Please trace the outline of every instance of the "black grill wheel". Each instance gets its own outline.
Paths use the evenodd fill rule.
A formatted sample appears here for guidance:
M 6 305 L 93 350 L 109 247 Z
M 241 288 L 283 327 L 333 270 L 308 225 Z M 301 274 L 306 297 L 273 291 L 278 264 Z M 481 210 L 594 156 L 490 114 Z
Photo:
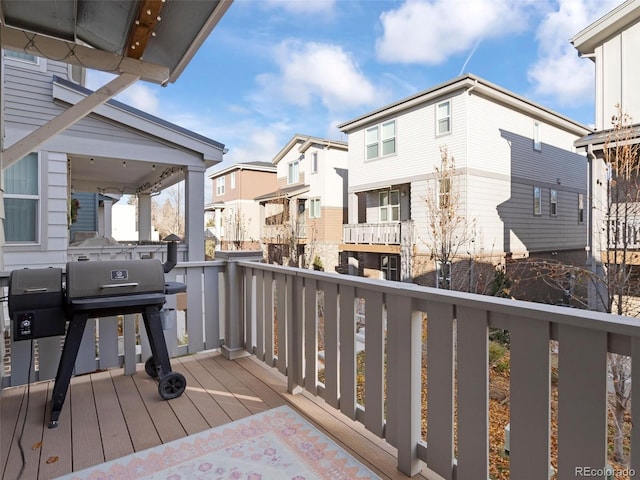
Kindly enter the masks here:
M 159 379 L 158 390 L 161 397 L 166 400 L 177 398 L 183 393 L 186 387 L 186 380 L 184 376 L 177 372 L 171 372 Z
M 155 362 L 153 355 L 146 360 L 144 367 L 146 372 L 149 377 L 155 378 L 159 376 L 158 373 L 158 369 L 155 363 Z

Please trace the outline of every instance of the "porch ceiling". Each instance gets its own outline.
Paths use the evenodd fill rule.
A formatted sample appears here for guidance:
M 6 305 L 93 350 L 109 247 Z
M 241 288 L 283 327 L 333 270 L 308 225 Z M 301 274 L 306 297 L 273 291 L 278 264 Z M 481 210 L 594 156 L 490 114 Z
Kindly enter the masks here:
M 175 81 L 231 4 L 233 0 L 184 0 L 176 1 L 154 0 L 114 0 L 106 1 L 84 0 L 0 0 L 0 15 L 2 47 L 44 57 L 60 59 L 75 65 L 116 73 L 127 73 L 137 75 L 148 81 L 164 84 Z
M 135 160 L 125 160 L 113 158 L 99 157 L 69 156 L 70 182 L 71 188 L 77 192 L 94 192 L 118 194 L 155 193 L 184 180 L 184 173 L 181 166 Z

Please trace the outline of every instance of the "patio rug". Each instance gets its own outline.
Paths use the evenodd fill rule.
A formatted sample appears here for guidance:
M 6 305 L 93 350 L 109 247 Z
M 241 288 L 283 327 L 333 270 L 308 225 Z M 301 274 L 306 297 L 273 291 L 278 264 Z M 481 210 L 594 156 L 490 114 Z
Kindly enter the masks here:
M 344 480 L 379 479 L 376 475 L 352 457 L 344 450 L 286 405 L 227 424 L 80 471 L 59 478 L 85 480 L 129 480 L 133 479 L 150 480 L 198 480 L 202 479 L 237 480 L 285 480 L 340 479 Z

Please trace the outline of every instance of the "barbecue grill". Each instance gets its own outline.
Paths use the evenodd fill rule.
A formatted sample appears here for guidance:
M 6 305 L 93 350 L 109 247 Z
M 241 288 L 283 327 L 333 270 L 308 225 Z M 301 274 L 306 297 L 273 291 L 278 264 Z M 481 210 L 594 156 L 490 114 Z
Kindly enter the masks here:
M 63 350 L 56 376 L 52 399 L 50 428 L 56 427 L 62 409 L 87 320 L 91 318 L 138 313 L 142 314 L 146 331 L 153 355 L 145 362 L 145 372 L 158 380 L 158 390 L 161 397 L 168 400 L 180 396 L 186 388 L 186 381 L 183 375 L 172 371 L 162 328 L 160 312 L 166 300 L 166 295 L 186 291 L 186 285 L 178 282 L 165 282 L 164 275 L 176 265 L 177 250 L 176 237 L 172 236 L 168 245 L 168 260 L 164 264 L 156 259 L 117 261 L 79 261 L 66 263 L 66 289 L 62 289 L 61 272 L 57 269 L 43 269 L 21 270 L 12 272 L 9 289 L 9 310 L 15 325 L 21 328 L 21 339 L 61 334 L 59 324 L 61 315 L 68 323 Z M 57 321 L 57 327 L 47 327 L 47 316 Z M 26 324 L 28 320 L 33 326 L 28 329 Z

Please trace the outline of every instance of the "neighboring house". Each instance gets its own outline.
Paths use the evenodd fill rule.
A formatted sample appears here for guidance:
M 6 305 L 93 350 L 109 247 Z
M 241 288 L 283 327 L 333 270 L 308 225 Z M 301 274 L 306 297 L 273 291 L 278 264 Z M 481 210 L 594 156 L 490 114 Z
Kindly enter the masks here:
M 640 256 L 636 255 L 640 248 L 640 209 L 637 203 L 622 204 L 613 202 L 609 205 L 607 187 L 611 174 L 604 160 L 606 148 L 615 146 L 617 141 L 612 119 L 620 113 L 629 115 L 628 132 L 624 132 L 623 144 L 639 146 L 640 142 L 640 74 L 638 59 L 640 53 L 640 0 L 628 0 L 575 35 L 570 41 L 581 56 L 594 62 L 595 66 L 595 132 L 576 141 L 575 146 L 586 151 L 589 162 L 589 179 L 592 196 L 589 211 L 589 221 L 592 226 L 589 238 L 590 266 L 599 278 L 604 278 L 601 253 L 607 250 L 628 251 L 624 261 L 627 265 L 640 264 Z M 607 258 L 612 262 L 618 262 L 618 255 L 612 253 Z M 601 227 L 606 224 L 610 225 L 608 231 Z M 615 218 L 615 213 L 622 214 L 620 218 Z M 608 218 L 607 209 L 613 218 Z
M 275 190 L 277 185 L 276 176 L 276 168 L 272 163 L 256 161 L 236 164 L 218 171 L 213 172 L 209 176 L 213 185 L 213 202 L 206 206 L 205 210 L 213 214 L 209 231 L 213 234 L 216 244 L 216 250 L 243 249 L 255 250 L 261 249 L 260 240 L 261 232 L 260 207 L 255 198 L 259 196 Z
M 261 205 L 262 238 L 268 262 L 281 264 L 290 263 L 305 267 L 321 268 L 327 271 L 334 271 L 338 264 L 338 249 L 342 235 L 342 225 L 346 219 L 346 195 L 348 179 L 347 170 L 347 143 L 296 134 L 271 161 L 277 168 L 277 189 L 256 199 Z
M 473 75 L 464 75 L 342 124 L 338 127 L 349 136 L 349 222 L 344 228 L 344 242 L 341 246 L 342 269 L 356 274 L 435 286 L 450 269 L 437 265 L 430 250 L 427 198 L 443 193 L 443 185 L 436 185 L 435 169 L 441 167 L 441 148 L 445 147 L 455 160 L 456 172 L 453 187 L 459 195 L 457 213 L 466 219 L 469 239 L 457 248 L 461 260 L 494 263 L 499 259 L 549 255 L 557 258 L 578 256 L 583 262 L 586 239 L 585 204 L 587 170 L 585 157 L 576 153 L 572 142 L 591 131 L 587 127 Z M 457 289 L 471 289 L 473 269 L 467 269 L 458 278 L 446 278 Z
M 3 252 L 5 270 L 24 267 L 63 266 L 68 260 L 69 243 L 80 229 L 102 236 L 110 237 L 110 205 L 123 194 L 137 195 L 139 208 L 138 228 L 142 242 L 152 240 L 151 215 L 151 195 L 186 179 L 187 260 L 204 260 L 204 240 L 203 223 L 205 170 L 221 161 L 225 150 L 224 145 L 119 102 L 111 100 L 58 134 L 44 141 L 36 150 L 8 166 L 3 172 L 5 219 L 5 244 Z M 71 107 L 93 93 L 80 84 L 85 80 L 82 70 L 63 63 L 4 50 L 2 59 L 5 146 L 9 148 L 49 121 L 54 121 Z M 94 215 L 85 226 L 68 224 L 72 194 L 82 197 L 79 213 Z

